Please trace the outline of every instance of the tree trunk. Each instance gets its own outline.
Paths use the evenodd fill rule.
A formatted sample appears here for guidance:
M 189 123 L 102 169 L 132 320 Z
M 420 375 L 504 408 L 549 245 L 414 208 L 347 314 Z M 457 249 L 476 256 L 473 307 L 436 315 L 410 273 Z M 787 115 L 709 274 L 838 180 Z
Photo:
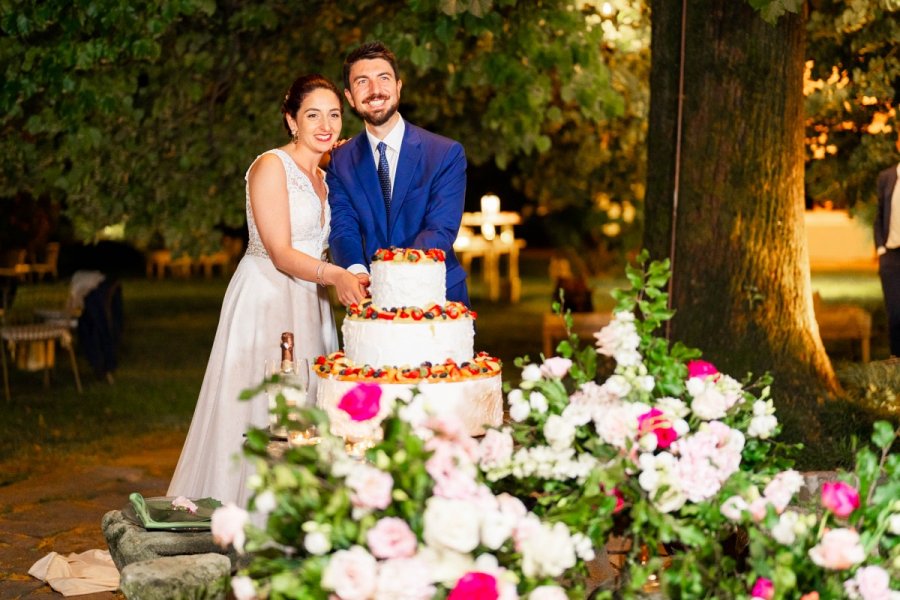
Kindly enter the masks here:
M 682 1 L 652 0 L 652 56 L 645 241 L 653 259 L 673 258 L 672 305 L 677 312 L 671 323 L 670 338 L 701 349 L 705 358 L 735 377 L 771 372 L 775 378 L 772 392 L 778 405 L 793 404 L 795 416 L 805 419 L 814 411 L 815 403 L 840 390 L 814 318 L 803 212 L 804 208 L 803 101 L 804 18 L 796 15 L 783 16 L 774 27 L 765 23 L 744 0 L 686 0 L 682 136 L 680 158 L 676 141 Z M 676 161 L 681 163 L 676 191 Z

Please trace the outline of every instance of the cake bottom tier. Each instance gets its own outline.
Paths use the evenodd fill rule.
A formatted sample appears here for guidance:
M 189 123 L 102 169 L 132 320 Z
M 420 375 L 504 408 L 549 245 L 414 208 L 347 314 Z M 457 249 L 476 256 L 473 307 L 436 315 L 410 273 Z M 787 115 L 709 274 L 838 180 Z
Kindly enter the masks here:
M 497 427 L 501 425 L 503 417 L 503 404 L 501 374 L 494 376 L 455 382 L 419 383 L 418 387 L 428 411 L 436 415 L 452 414 L 460 418 L 470 436 L 484 435 L 486 426 Z M 369 422 L 353 422 L 344 411 L 337 408 L 342 397 L 359 383 L 323 377 L 319 380 L 317 394 L 317 406 L 328 414 L 331 425 L 331 433 L 353 441 L 381 438 L 380 425 Z M 386 383 L 380 385 L 386 398 L 395 398 L 416 386 L 416 384 Z

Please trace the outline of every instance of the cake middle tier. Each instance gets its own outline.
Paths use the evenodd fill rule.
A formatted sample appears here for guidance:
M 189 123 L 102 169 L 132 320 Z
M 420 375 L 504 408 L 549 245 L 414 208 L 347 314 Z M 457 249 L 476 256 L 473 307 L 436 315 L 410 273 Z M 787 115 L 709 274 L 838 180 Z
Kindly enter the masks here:
M 445 362 L 449 358 L 459 364 L 471 360 L 474 354 L 474 320 L 468 316 L 455 319 L 425 319 L 418 321 L 401 321 L 377 319 L 363 319 L 346 317 L 342 326 L 344 351 L 347 357 L 358 365 L 369 365 L 373 367 L 415 365 L 428 361 L 436 364 Z

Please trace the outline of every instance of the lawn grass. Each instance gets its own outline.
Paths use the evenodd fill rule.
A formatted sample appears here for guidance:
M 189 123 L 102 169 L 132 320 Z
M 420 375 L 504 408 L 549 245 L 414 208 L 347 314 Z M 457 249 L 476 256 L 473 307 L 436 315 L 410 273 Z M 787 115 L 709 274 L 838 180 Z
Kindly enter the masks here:
M 10 370 L 13 399 L 5 405 L 0 423 L 0 485 L 20 479 L 32 470 L 55 461 L 111 452 L 144 434 L 170 435 L 187 430 L 208 359 L 227 282 L 223 279 L 160 280 L 123 279 L 125 328 L 114 385 L 95 377 L 83 357 L 79 361 L 85 392 L 77 395 L 69 364 L 60 354 L 50 387 L 43 388 L 41 374 Z M 522 258 L 523 296 L 518 304 L 488 302 L 478 277 L 472 277 L 473 308 L 479 313 L 475 349 L 487 351 L 505 361 L 505 380 L 517 377 L 513 358 L 525 355 L 539 357 L 542 314 L 550 309 L 554 286 L 547 276 L 547 261 L 539 255 Z M 887 358 L 886 328 L 877 274 L 868 272 L 848 275 L 815 275 L 813 285 L 827 302 L 853 302 L 872 310 L 875 330 L 872 346 L 872 359 Z M 826 412 L 835 432 L 827 449 L 808 449 L 808 468 L 822 468 L 840 462 L 850 444 L 848 432 L 863 430 L 868 422 L 852 405 L 827 408 Z M 835 347 L 832 355 L 839 373 L 845 372 L 857 392 L 850 395 L 857 401 L 867 403 L 865 389 L 870 383 L 869 370 L 853 362 L 854 348 Z M 599 310 L 613 307 L 609 291 L 625 282 L 621 277 L 594 279 L 595 305 Z M 882 387 L 898 383 L 890 373 L 879 375 Z M 880 406 L 890 409 L 891 399 L 878 396 Z M 848 422 L 848 415 L 857 415 L 858 423 Z

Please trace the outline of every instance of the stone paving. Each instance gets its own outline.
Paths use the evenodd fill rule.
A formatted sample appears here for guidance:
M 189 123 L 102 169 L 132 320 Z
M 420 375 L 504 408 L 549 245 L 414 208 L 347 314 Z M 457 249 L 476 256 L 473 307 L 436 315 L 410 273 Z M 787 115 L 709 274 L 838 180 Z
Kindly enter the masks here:
M 27 571 L 37 560 L 54 551 L 64 556 L 92 549 L 107 549 L 100 522 L 108 511 L 125 507 L 132 492 L 138 492 L 147 497 L 164 495 L 183 443 L 184 433 L 165 433 L 131 440 L 119 455 L 93 456 L 73 456 L 63 464 L 43 468 L 31 477 L 0 488 L 0 600 L 65 598 L 46 584 L 28 575 Z M 109 592 L 75 596 L 80 600 L 110 600 L 125 598 L 119 592 Z

